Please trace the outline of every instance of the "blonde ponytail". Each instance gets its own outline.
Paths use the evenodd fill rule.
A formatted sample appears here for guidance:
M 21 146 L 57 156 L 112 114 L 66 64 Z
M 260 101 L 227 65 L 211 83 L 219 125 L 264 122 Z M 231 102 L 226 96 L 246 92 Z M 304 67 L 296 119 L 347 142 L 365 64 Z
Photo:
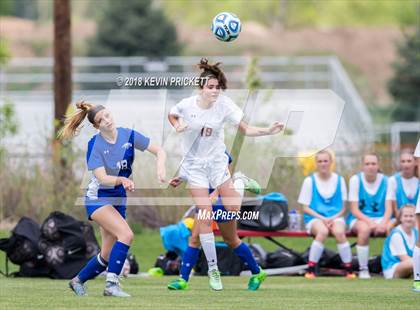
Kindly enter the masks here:
M 78 128 L 86 117 L 90 109 L 94 108 L 94 105 L 83 101 L 75 103 L 77 110 L 73 114 L 66 116 L 64 121 L 64 125 L 58 134 L 58 139 L 62 140 L 65 139 L 69 139 L 75 136 L 81 128 Z

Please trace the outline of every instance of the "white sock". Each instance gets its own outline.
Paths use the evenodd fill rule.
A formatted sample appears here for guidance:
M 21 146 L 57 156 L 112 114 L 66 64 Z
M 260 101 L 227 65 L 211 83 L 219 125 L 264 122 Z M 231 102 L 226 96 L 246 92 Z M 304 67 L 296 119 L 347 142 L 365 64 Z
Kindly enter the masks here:
M 118 275 L 114 273 L 107 272 L 106 278 L 106 282 L 118 283 Z
M 200 241 L 207 260 L 208 264 L 209 271 L 216 269 L 217 270 L 218 269 L 217 262 L 217 256 L 216 251 L 214 234 L 212 233 L 208 233 L 204 234 L 199 234 Z
M 416 246 L 415 245 L 413 252 L 413 268 L 414 280 L 416 281 L 420 281 L 420 248 Z
M 240 194 L 241 198 L 244 196 L 244 188 L 245 186 L 243 180 L 239 178 L 238 178 L 234 181 L 233 186 L 234 184 L 234 189 Z
M 359 263 L 359 269 L 362 270 L 368 270 L 369 251 L 369 246 L 367 245 L 364 246 L 356 245 L 358 261 Z
M 340 244 L 337 244 L 338 251 L 341 259 L 344 264 L 349 263 L 352 261 L 352 257 L 351 248 L 349 243 L 348 241 Z
M 309 261 L 314 263 L 318 263 L 324 250 L 324 245 L 320 242 L 316 240 L 313 240 L 313 241 L 310 248 L 309 257 Z

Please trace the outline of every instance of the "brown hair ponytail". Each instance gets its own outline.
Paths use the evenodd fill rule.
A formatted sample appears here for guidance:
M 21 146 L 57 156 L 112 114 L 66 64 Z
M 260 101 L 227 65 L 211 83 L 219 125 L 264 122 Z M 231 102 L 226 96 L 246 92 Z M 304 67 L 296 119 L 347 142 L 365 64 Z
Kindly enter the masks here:
M 80 129 L 79 127 L 85 118 L 88 114 L 89 110 L 96 106 L 92 104 L 82 101 L 76 103 L 77 111 L 72 114 L 65 117 L 64 124 L 63 128 L 59 131 L 58 136 L 59 139 L 68 139 L 73 137 L 77 134 Z
M 225 75 L 221 69 L 219 68 L 220 62 L 216 62 L 218 63 L 212 65 L 208 63 L 208 59 L 206 58 L 202 58 L 197 66 L 203 71 L 200 75 L 200 88 L 204 88 L 203 87 L 208 79 L 213 78 L 217 79 L 219 83 L 220 88 L 224 90 L 227 88 L 227 81 Z

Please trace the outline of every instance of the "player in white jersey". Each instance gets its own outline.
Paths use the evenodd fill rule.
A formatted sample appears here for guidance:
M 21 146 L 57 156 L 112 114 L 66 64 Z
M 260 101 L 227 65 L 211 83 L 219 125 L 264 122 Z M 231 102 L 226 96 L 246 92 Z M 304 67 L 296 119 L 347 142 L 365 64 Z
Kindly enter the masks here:
M 231 99 L 221 93 L 221 89 L 226 90 L 226 78 L 218 63 L 210 65 L 206 59 L 202 59 L 198 65 L 202 72 L 200 76 L 201 80 L 198 95 L 183 99 L 171 109 L 168 117 L 170 122 L 177 132 L 184 134 L 183 140 L 184 156 L 180 174 L 186 176 L 190 192 L 196 205 L 206 212 L 212 212 L 212 206 L 209 196 L 209 187 L 217 189 L 222 199 L 223 204 L 228 211 L 240 211 L 241 197 L 234 188 L 228 168 L 228 157 L 225 153 L 226 147 L 224 141 L 224 126 L 226 122 L 238 127 L 241 132 L 248 136 L 260 136 L 276 134 L 282 130 L 283 126 L 280 122 L 274 122 L 270 127 L 264 128 L 251 126 L 242 120 L 243 114 Z M 214 241 L 214 237 L 211 224 L 212 220 L 206 218 L 197 221 L 195 225 L 199 225 L 200 242 L 207 259 L 209 267 L 210 286 L 216 290 L 222 290 L 222 285 L 220 279 L 220 274 L 217 268 L 217 260 Z
M 420 292 L 420 238 L 418 238 L 416 245 L 413 251 L 413 272 L 414 278 L 413 287 L 413 291 L 418 292 Z M 416 157 L 417 167 L 417 174 L 420 178 L 420 140 L 419 138 L 414 154 L 415 159 Z M 417 199 L 416 208 L 415 213 L 416 211 L 417 228 L 420 233 L 420 194 Z
M 401 151 L 399 165 L 400 171 L 389 178 L 386 199 L 387 208 L 390 207 L 393 211 L 393 215 L 398 218 L 399 209 L 404 205 L 409 204 L 416 205 L 417 199 L 419 195 L 419 180 L 416 174 L 416 162 L 412 150 L 405 149 Z
M 359 278 L 365 279 L 370 278 L 368 267 L 369 251 L 369 239 L 370 235 L 381 236 L 386 234 L 387 230 L 391 229 L 392 223 L 390 219 L 392 211 L 390 208 L 385 209 L 385 200 L 388 178 L 380 172 L 379 159 L 377 155 L 373 153 L 368 153 L 363 156 L 363 162 L 362 171 L 352 176 L 349 183 L 349 192 L 350 212 L 347 217 L 347 223 L 351 231 L 357 234 L 357 255 L 359 263 Z

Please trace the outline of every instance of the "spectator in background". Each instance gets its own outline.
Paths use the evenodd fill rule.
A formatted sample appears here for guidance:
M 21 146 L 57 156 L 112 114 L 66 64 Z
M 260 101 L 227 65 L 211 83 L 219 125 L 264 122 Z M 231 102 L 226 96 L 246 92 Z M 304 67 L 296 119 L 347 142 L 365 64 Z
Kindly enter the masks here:
M 420 292 L 420 238 L 418 238 L 417 241 L 416 245 L 413 252 L 413 270 L 414 280 L 412 289 L 416 292 Z M 414 155 L 417 161 L 417 176 L 420 176 L 420 139 L 419 139 Z M 418 195 L 416 209 L 417 230 L 420 231 L 420 195 Z
M 415 205 L 419 194 L 419 180 L 416 175 L 416 163 L 412 151 L 406 149 L 401 152 L 400 159 L 400 171 L 389 178 L 386 199 L 386 208 L 392 208 L 394 217 L 398 218 L 399 209 L 404 205 L 409 204 Z
M 320 259 L 324 249 L 323 243 L 330 233 L 335 237 L 339 254 L 342 261 L 347 272 L 345 277 L 352 278 L 356 277 L 352 271 L 352 266 L 351 262 L 352 258 L 350 245 L 346 238 L 346 225 L 343 217 L 346 211 L 345 202 L 347 199 L 347 191 L 345 182 L 343 177 L 331 171 L 331 167 L 333 162 L 331 153 L 325 150 L 317 153 L 315 158 L 316 162 L 316 172 L 305 178 L 299 195 L 298 202 L 303 205 L 305 227 L 308 233 L 312 234 L 314 237 L 309 254 L 308 270 L 305 274 L 305 278 L 315 278 L 315 268 Z
M 350 230 L 357 235 L 357 255 L 359 263 L 359 278 L 366 279 L 370 278 L 368 267 L 369 253 L 369 238 L 371 234 L 377 236 L 384 235 L 391 229 L 392 225 L 390 219 L 392 212 L 391 208 L 385 209 L 385 199 L 386 195 L 388 178 L 380 172 L 379 159 L 377 155 L 373 153 L 368 153 L 363 156 L 362 165 L 362 171 L 352 176 L 349 183 L 349 192 L 350 212 L 346 220 Z
M 381 258 L 381 262 L 385 279 L 400 278 L 407 278 L 411 276 L 413 269 L 413 261 L 412 259 L 414 246 L 418 237 L 418 232 L 415 226 L 415 207 L 409 203 L 400 208 L 397 221 L 401 223 L 393 229 L 385 241 Z

